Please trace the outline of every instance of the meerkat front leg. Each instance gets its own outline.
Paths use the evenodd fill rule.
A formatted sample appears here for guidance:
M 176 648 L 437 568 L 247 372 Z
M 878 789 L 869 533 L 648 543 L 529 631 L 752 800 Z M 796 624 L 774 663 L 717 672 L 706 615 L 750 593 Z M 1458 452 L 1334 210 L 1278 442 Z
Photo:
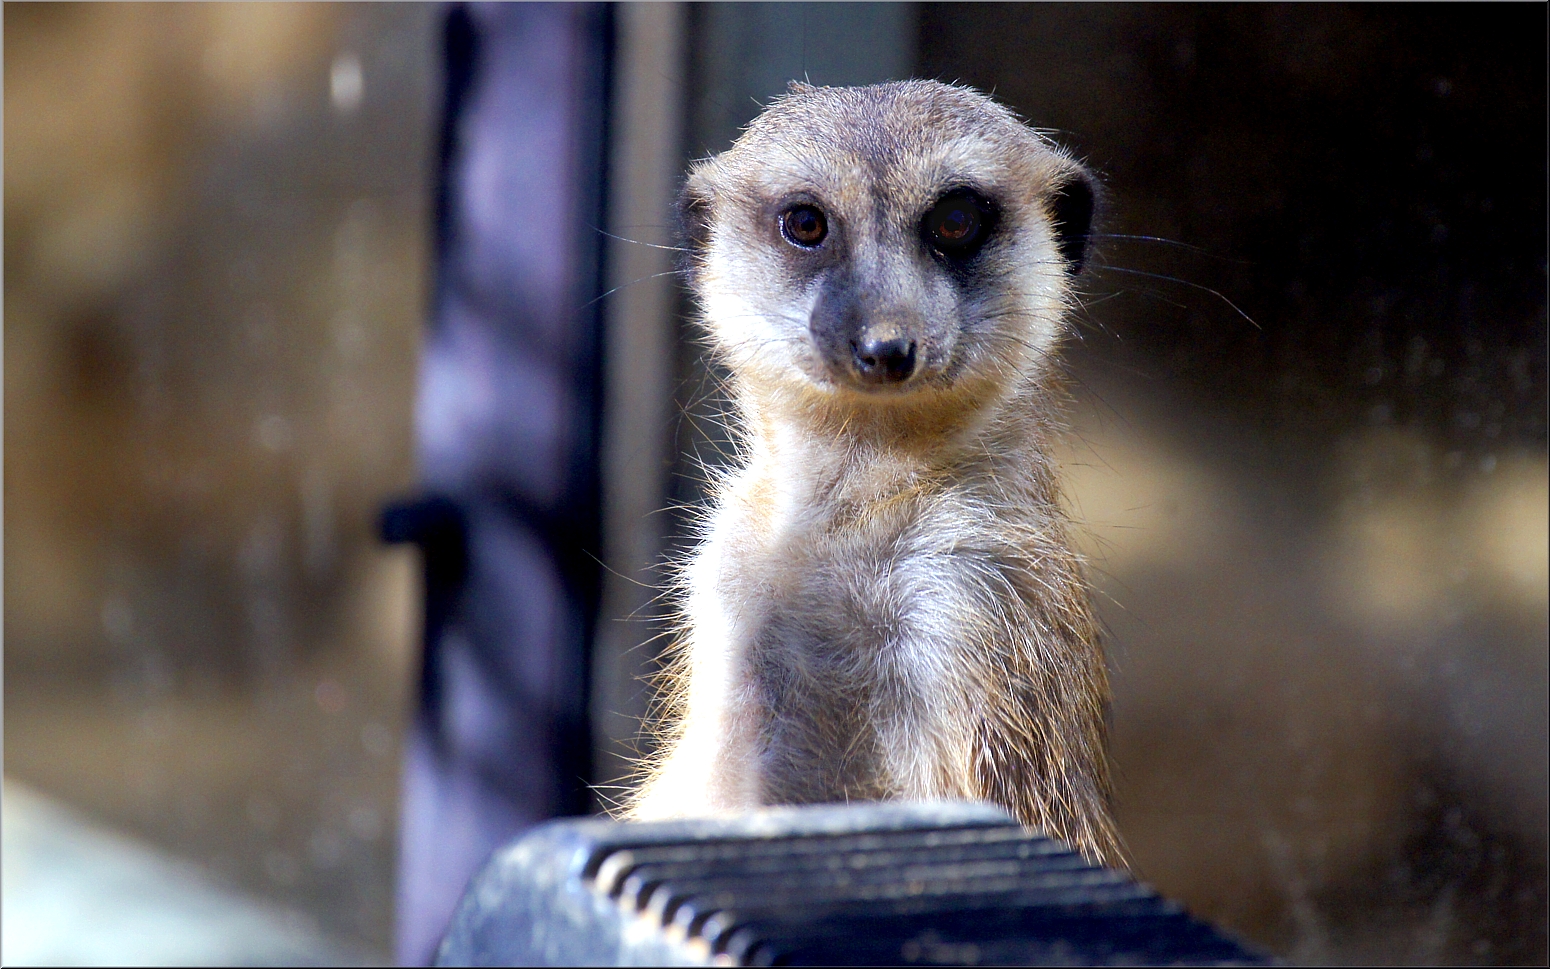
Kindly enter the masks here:
M 687 570 L 683 608 L 685 630 L 673 647 L 677 659 L 669 671 L 660 700 L 670 711 L 657 760 L 649 765 L 644 782 L 628 803 L 628 816 L 640 820 L 711 815 L 758 806 L 762 803 L 756 767 L 758 713 L 744 668 L 749 635 L 743 624 L 728 616 L 715 581 L 722 564 L 722 545 L 713 538 L 706 541 Z

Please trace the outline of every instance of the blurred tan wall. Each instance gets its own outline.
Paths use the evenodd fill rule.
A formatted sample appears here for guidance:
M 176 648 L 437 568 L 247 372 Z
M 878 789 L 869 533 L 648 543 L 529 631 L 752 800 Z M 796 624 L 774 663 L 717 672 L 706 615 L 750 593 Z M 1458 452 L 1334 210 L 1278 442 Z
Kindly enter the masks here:
M 1276 448 L 1225 416 L 1194 408 L 1163 387 L 1141 385 L 1085 372 L 1063 458 L 1069 495 L 1098 591 L 1115 687 L 1113 746 L 1120 823 L 1142 876 L 1196 909 L 1299 963 L 1509 961 L 1543 943 L 1532 936 L 1537 858 L 1544 850 L 1544 713 L 1546 593 L 1547 466 L 1543 455 L 1520 451 L 1485 475 L 1451 482 L 1438 473 L 1446 453 L 1413 434 L 1385 431 L 1351 437 L 1322 474 L 1271 472 Z
M 336 932 L 379 944 L 387 938 L 396 786 L 395 746 L 418 610 L 411 553 L 381 549 L 372 531 L 379 505 L 412 484 L 410 425 L 419 332 L 427 297 L 437 61 L 434 10 L 423 6 L 298 4 L 21 5 L 5 7 L 5 768 L 112 821 L 141 830 L 236 882 L 297 903 Z

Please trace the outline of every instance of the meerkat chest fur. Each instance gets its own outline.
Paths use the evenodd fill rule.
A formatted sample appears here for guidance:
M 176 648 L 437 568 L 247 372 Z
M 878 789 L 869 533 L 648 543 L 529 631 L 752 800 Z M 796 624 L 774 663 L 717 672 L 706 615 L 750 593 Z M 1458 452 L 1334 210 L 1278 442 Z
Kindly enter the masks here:
M 976 91 L 916 80 L 863 88 L 794 87 L 754 121 L 730 151 L 694 166 L 681 201 L 693 282 L 711 347 L 727 368 L 745 459 L 717 482 L 697 550 L 681 571 L 682 619 L 662 746 L 629 810 L 636 818 L 699 814 L 771 804 L 882 798 L 988 799 L 1098 858 L 1115 861 L 1120 849 L 1109 814 L 1104 725 L 1108 686 L 1080 563 L 1069 547 L 1049 448 L 1058 400 L 1053 362 L 1086 250 L 1094 199 L 1092 178 L 1070 156 Z

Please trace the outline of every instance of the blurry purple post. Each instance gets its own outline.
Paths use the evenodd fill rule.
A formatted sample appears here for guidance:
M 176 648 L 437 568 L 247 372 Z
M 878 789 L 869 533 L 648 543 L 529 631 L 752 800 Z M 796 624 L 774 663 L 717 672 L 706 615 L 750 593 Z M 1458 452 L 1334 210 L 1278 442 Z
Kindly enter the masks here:
M 427 964 L 469 879 L 493 849 L 542 819 L 588 811 L 591 764 L 587 708 L 588 650 L 599 597 L 599 311 L 606 68 L 611 40 L 608 10 L 597 5 L 519 4 L 453 7 L 446 23 L 447 90 L 438 199 L 436 294 L 422 359 L 416 426 L 424 497 L 388 509 L 382 522 L 385 538 L 419 543 L 425 560 L 426 618 L 420 704 L 408 742 L 404 770 L 396 948 L 402 964 Z

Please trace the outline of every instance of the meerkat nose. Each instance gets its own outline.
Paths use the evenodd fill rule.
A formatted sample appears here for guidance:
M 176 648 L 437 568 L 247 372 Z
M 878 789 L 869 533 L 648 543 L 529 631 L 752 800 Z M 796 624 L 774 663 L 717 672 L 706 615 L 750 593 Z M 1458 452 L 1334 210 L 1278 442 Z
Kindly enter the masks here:
M 916 342 L 899 336 L 885 339 L 868 339 L 852 344 L 855 370 L 863 381 L 870 383 L 900 383 L 908 379 L 914 372 L 916 363 Z

